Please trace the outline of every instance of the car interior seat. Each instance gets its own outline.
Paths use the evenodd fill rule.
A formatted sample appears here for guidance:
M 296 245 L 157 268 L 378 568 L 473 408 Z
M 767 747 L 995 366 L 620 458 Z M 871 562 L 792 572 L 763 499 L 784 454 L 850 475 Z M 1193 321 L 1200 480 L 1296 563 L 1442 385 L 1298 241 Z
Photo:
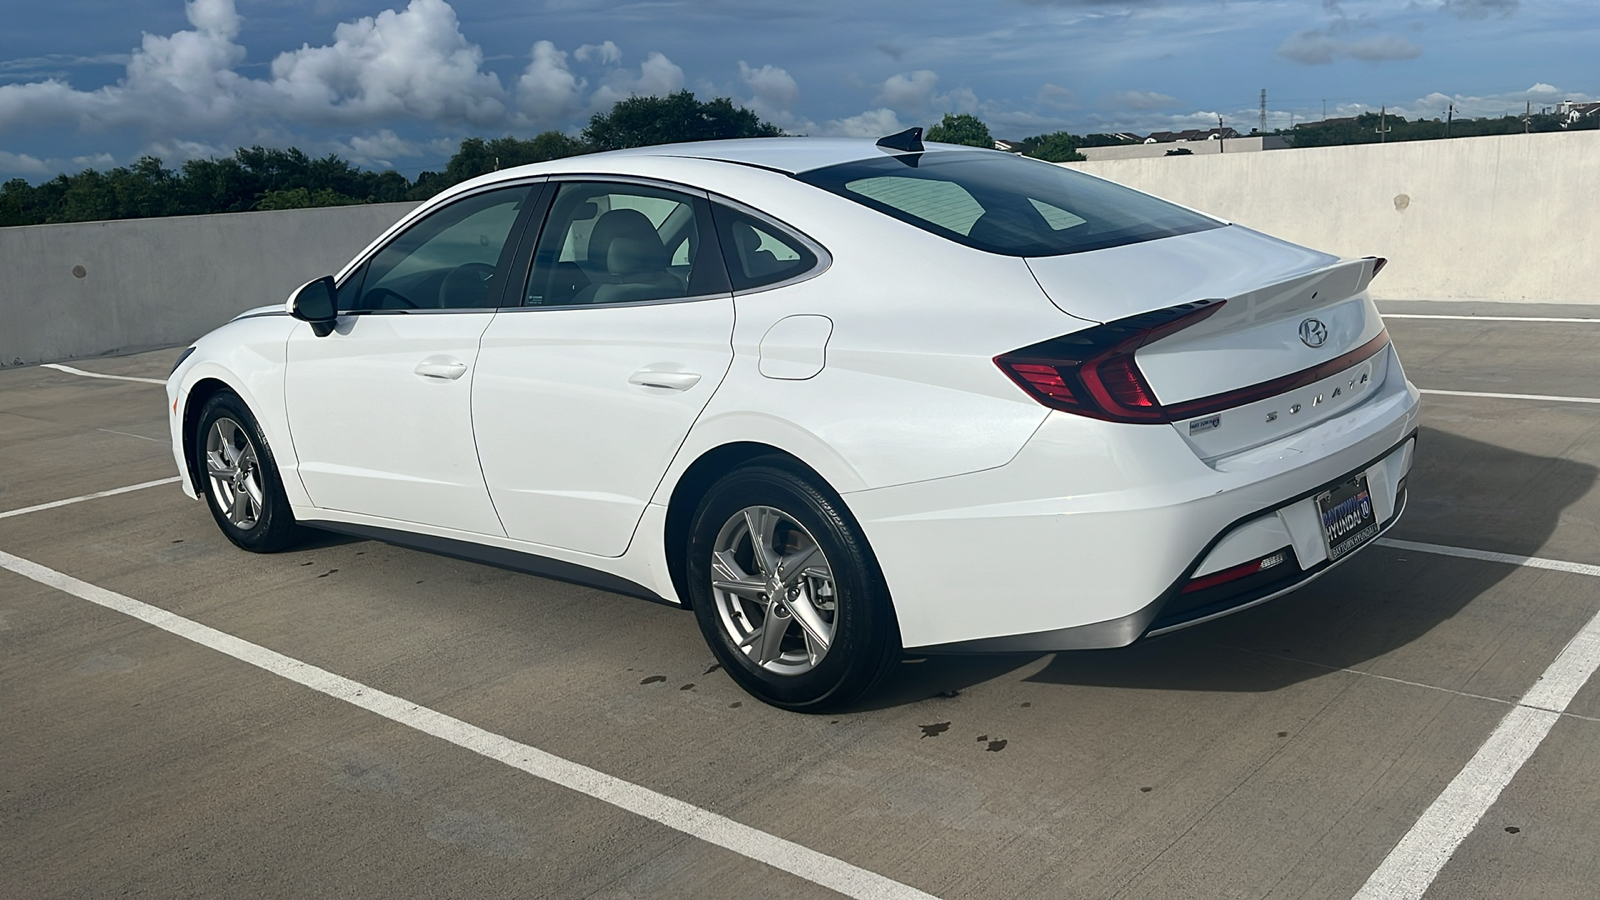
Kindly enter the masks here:
M 753 279 L 761 279 L 784 270 L 785 265 L 772 251 L 761 249 L 762 237 L 754 228 L 740 221 L 733 224 L 733 234 L 738 245 L 739 255 L 747 276 Z
M 684 282 L 669 270 L 670 257 L 659 235 L 650 221 L 642 212 L 632 209 L 613 209 L 602 214 L 595 224 L 589 238 L 585 271 L 592 282 L 574 297 L 573 303 L 586 304 L 669 298 L 683 295 Z

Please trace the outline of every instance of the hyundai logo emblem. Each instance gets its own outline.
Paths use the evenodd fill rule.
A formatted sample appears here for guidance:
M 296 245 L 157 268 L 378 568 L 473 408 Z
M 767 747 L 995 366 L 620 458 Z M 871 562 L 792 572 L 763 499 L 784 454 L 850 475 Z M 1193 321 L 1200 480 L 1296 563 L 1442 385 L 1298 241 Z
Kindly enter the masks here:
M 1299 326 L 1299 337 L 1304 344 L 1311 348 L 1319 348 L 1327 341 L 1328 331 L 1326 325 L 1316 318 L 1309 318 L 1302 321 Z

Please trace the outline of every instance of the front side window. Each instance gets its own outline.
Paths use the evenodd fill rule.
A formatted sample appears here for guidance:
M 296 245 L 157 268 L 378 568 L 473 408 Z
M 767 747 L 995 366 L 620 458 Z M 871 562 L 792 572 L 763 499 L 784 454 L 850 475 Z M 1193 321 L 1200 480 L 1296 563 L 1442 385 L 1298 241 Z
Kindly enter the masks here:
M 702 252 L 710 206 L 703 198 L 642 185 L 572 182 L 560 184 L 535 251 L 520 305 L 550 307 L 669 300 L 726 291 L 726 275 L 714 252 Z
M 818 257 L 798 238 L 757 217 L 718 204 L 712 208 L 728 274 L 734 291 L 745 291 L 804 275 L 818 265 Z
M 876 157 L 796 174 L 795 178 L 956 242 L 993 253 L 1025 257 L 1061 255 L 1130 244 L 1220 227 L 1221 223 L 1162 200 L 1056 165 L 990 151 L 944 151 Z
M 492 307 L 496 302 L 494 275 L 499 270 L 514 226 L 531 192 L 529 185 L 483 192 L 450 204 L 422 218 L 378 252 L 340 287 L 339 298 L 340 312 L 421 309 L 471 309 Z

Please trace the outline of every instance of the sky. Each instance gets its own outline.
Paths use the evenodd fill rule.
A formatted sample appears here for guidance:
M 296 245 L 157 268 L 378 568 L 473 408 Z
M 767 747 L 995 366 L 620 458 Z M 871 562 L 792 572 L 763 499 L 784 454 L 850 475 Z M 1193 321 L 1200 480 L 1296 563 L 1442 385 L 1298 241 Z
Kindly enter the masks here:
M 104 169 L 152 154 L 174 168 L 189 159 L 227 156 L 238 146 L 298 147 L 313 155 L 337 154 L 362 166 L 407 174 L 440 168 L 463 138 L 577 131 L 621 98 L 689 89 L 702 99 L 726 95 L 793 134 L 879 136 L 959 111 L 980 116 L 996 137 L 1017 139 L 1046 132 L 1150 131 L 1228 125 L 1245 133 L 1259 125 L 1261 90 L 1267 90 L 1267 128 L 1385 108 L 1409 117 L 1502 115 L 1600 95 L 1600 5 L 1591 0 L 902 0 L 219 0 L 56 0 L 13 5 L 0 38 L 0 177 L 36 181 L 89 167 Z

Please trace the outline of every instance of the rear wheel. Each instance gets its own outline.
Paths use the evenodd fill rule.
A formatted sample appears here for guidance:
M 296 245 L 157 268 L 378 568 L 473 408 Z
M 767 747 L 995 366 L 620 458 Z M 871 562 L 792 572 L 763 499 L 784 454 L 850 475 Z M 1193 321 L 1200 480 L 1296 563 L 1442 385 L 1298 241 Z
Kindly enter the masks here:
M 726 670 L 745 689 L 763 701 L 782 708 L 818 712 L 848 703 L 870 689 L 898 656 L 898 634 L 885 585 L 863 536 L 836 496 L 808 476 L 780 464 L 758 462 L 727 475 L 708 491 L 691 526 L 688 567 L 692 603 L 705 638 Z
M 237 394 L 223 390 L 207 399 L 198 418 L 194 443 L 199 487 L 217 524 L 227 538 L 241 548 L 255 552 L 274 552 L 292 545 L 300 535 L 281 484 L 274 459 L 256 420 Z

